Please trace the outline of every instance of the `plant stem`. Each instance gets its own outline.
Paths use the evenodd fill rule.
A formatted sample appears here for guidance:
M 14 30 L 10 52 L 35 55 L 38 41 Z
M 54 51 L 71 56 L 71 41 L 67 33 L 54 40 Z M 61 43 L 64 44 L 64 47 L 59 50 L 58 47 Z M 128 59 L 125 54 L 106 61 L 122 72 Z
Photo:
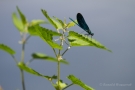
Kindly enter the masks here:
M 26 39 L 25 41 L 27 42 L 27 41 L 31 36 L 30 34 Z
M 21 58 L 21 62 L 24 62 L 24 56 L 25 44 L 26 43 L 25 34 L 22 38 L 22 43 L 23 41 L 22 46 Z M 25 86 L 24 77 L 24 73 L 22 69 L 20 69 L 21 75 L 22 86 L 23 90 L 25 90 Z M 29 38 L 28 36 L 27 41 Z
M 24 54 L 25 44 L 23 42 L 22 46 L 22 50 L 21 57 L 21 62 L 24 62 Z
M 60 62 L 61 58 L 60 53 L 61 50 L 59 49 L 57 58 L 58 62 L 58 89 L 61 90 L 60 85 Z M 64 33 L 63 31 L 63 34 L 60 45 L 61 47 L 63 44 Z
M 53 50 L 55 54 L 55 55 L 57 59 L 57 54 L 54 48 L 53 49 Z
M 21 73 L 21 77 L 22 85 L 23 90 L 25 90 L 25 85 L 24 78 L 24 74 L 22 69 L 20 69 Z
M 18 61 L 16 59 L 14 55 L 11 55 L 14 60 L 16 63 L 17 65 Z
M 60 61 L 58 59 L 58 84 L 59 90 L 60 90 L 60 84 L 59 86 L 60 82 L 59 84 L 60 78 Z
M 75 84 L 73 83 L 69 85 L 62 89 L 63 90 L 64 90 L 69 87 Z
M 27 65 L 29 65 L 34 59 L 33 58 L 29 60 L 26 64 Z
M 62 57 L 71 47 L 70 45 L 62 54 Z
M 60 64 L 59 57 L 59 53 L 58 56 L 54 48 L 53 49 L 53 50 L 58 61 L 57 66 L 57 70 L 58 82 L 58 86 L 59 90 L 60 90 L 59 84 L 60 76 Z

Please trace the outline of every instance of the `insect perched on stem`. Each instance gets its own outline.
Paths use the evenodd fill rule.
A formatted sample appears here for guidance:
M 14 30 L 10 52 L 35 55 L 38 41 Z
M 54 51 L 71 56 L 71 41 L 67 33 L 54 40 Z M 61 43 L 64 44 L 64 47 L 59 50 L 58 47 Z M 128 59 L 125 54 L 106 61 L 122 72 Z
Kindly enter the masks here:
M 85 21 L 82 15 L 80 14 L 82 13 L 78 13 L 77 16 L 77 22 L 79 23 L 76 23 L 73 19 L 69 18 L 69 19 L 79 26 L 81 28 L 87 32 L 88 34 L 85 35 L 91 35 L 91 37 L 95 34 L 93 33 L 92 33 Z

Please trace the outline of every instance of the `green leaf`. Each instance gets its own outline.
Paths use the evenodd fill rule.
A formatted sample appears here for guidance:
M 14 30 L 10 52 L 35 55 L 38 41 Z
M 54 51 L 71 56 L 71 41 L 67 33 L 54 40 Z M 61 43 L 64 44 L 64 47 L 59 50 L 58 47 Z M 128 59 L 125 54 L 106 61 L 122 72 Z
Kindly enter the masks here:
M 42 8 L 41 10 L 44 15 L 48 20 L 54 27 L 54 28 L 58 29 L 58 26 L 56 24 L 50 17 L 47 13 L 47 11 L 43 10 Z
M 64 22 L 58 18 L 54 16 L 53 16 L 61 25 L 63 29 L 65 27 Z
M 61 46 L 52 40 L 53 38 L 53 36 L 61 36 L 62 34 L 56 32 L 45 28 L 38 26 L 40 25 L 34 25 L 36 26 L 32 26 L 28 28 L 29 33 L 32 35 L 37 35 L 38 36 L 43 40 L 49 44 L 52 48 L 61 49 L 62 49 L 62 46 Z
M 53 22 L 57 25 L 57 30 L 58 30 L 62 29 L 62 25 L 57 21 L 55 19 L 51 18 Z
M 72 83 L 73 83 L 80 86 L 81 87 L 86 90 L 95 90 L 93 88 L 89 86 L 84 83 L 79 79 L 77 78 L 73 75 L 69 75 L 68 78 L 68 79 L 72 81 Z
M 54 75 L 50 78 L 55 79 L 57 79 L 57 77 L 58 76 Z
M 29 73 L 34 75 L 43 77 L 47 79 L 48 79 L 52 78 L 50 76 L 46 76 L 42 74 L 41 74 L 33 69 L 24 64 L 23 62 L 19 62 L 17 65 L 19 68 Z
M 38 25 L 32 25 L 34 26 L 29 26 L 28 29 L 29 34 L 33 36 L 38 36 L 38 33 L 36 31 L 36 26 Z
M 50 56 L 48 56 L 42 53 L 33 53 L 32 56 L 34 59 L 38 59 L 50 61 L 54 62 L 58 62 L 59 61 L 55 58 Z M 70 64 L 65 60 L 64 59 L 60 60 L 60 63 L 66 64 Z
M 31 27 L 32 26 L 39 24 L 51 24 L 49 22 L 42 20 L 38 19 L 36 20 L 32 20 L 30 23 Z
M 15 26 L 20 32 L 25 32 L 24 29 L 24 27 L 22 21 L 17 17 L 16 13 L 13 13 L 12 15 L 12 19 Z
M 72 20 L 71 23 L 70 21 L 67 25 L 67 29 L 68 28 L 72 27 L 76 25 Z M 77 20 L 73 20 L 77 23 L 78 23 Z
M 68 39 L 70 43 L 71 46 L 91 46 L 102 49 L 106 50 L 110 52 L 112 51 L 108 49 L 103 45 L 99 42 L 94 39 L 89 37 L 85 35 L 82 35 L 72 31 L 70 31 L 69 34 Z
M 2 50 L 10 54 L 10 55 L 14 55 L 15 53 L 15 51 L 9 47 L 3 44 L 0 44 L 0 50 Z
M 27 24 L 27 21 L 24 15 L 20 10 L 18 7 L 19 6 L 16 7 L 19 14 L 22 22 L 24 26 Z

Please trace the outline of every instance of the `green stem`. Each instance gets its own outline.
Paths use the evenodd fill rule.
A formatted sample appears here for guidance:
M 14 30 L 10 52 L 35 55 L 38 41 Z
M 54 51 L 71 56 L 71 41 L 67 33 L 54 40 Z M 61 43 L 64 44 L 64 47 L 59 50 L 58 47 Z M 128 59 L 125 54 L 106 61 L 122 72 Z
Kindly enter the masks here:
M 58 61 L 57 66 L 57 70 L 58 82 L 58 86 L 59 86 L 60 74 L 60 63 L 58 57 L 59 57 L 59 53 L 58 56 L 54 48 L 53 49 L 53 50 Z M 60 90 L 60 86 L 59 89 Z
M 59 82 L 60 80 L 60 61 L 58 59 L 58 84 L 59 90 L 60 90 L 60 86 L 59 88 L 60 84 Z
M 27 41 L 31 36 L 30 34 L 26 39 L 25 41 L 27 42 Z
M 18 61 L 16 59 L 14 55 L 11 55 L 14 60 L 16 63 L 17 65 Z
M 61 58 L 60 53 L 61 50 L 59 49 L 57 58 L 58 62 L 58 86 L 59 90 L 61 90 L 60 87 L 60 82 L 59 84 L 60 80 L 60 59 L 61 61 L 60 56 Z M 64 33 L 64 31 L 63 34 L 60 45 L 61 47 L 63 43 Z
M 62 54 L 62 57 L 71 47 L 70 45 Z
M 55 54 L 55 55 L 57 59 L 57 54 L 54 48 L 53 49 L 53 50 Z
M 22 69 L 20 69 L 21 73 L 21 77 L 22 85 L 23 90 L 25 90 L 25 86 L 24 77 L 24 73 Z M 25 43 L 24 44 L 23 42 L 22 47 L 21 60 L 21 62 L 24 62 L 24 55 Z
M 28 65 L 33 61 L 35 60 L 33 58 L 29 60 L 26 64 L 27 65 Z
M 24 74 L 22 69 L 20 69 L 21 73 L 21 77 L 22 85 L 23 90 L 25 90 L 25 85 L 24 78 Z
M 75 84 L 73 84 L 73 83 L 69 85 L 62 89 L 63 90 L 64 90 L 69 87 Z
M 25 45 L 26 41 L 30 38 L 30 36 L 26 38 L 28 39 L 25 39 L 25 35 L 26 36 L 25 34 L 22 38 L 22 43 L 23 41 L 22 46 L 21 58 L 21 62 L 24 62 L 24 57 Z M 24 73 L 22 69 L 20 69 L 21 75 L 22 86 L 23 90 L 25 90 L 25 86 L 24 77 Z
M 25 44 L 23 42 L 22 46 L 22 50 L 21 57 L 21 62 L 24 62 L 24 54 Z

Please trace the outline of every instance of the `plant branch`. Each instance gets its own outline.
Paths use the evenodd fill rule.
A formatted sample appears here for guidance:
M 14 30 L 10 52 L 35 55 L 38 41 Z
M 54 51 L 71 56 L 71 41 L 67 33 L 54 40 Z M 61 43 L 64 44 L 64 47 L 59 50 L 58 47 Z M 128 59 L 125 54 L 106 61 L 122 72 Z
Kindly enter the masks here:
M 34 59 L 33 58 L 29 60 L 26 64 L 27 65 L 29 65 Z
M 69 85 L 62 89 L 63 90 L 64 90 L 69 87 L 75 84 L 73 83 Z
M 25 86 L 24 77 L 24 73 L 22 69 L 20 69 L 21 74 L 22 86 L 23 90 L 25 90 Z
M 14 60 L 16 63 L 17 65 L 18 62 L 14 55 L 11 55 Z
M 55 55 L 57 59 L 57 54 L 54 48 L 53 49 L 53 50 L 55 54 Z
M 62 54 L 62 57 L 71 47 L 70 45 Z
M 22 37 L 22 47 L 21 58 L 21 62 L 24 62 L 24 57 L 25 45 L 26 41 L 25 36 L 27 35 L 23 34 L 25 35 Z M 22 86 L 23 90 L 25 90 L 25 86 L 24 77 L 24 73 L 22 69 L 20 69 L 21 75 Z M 28 40 L 28 39 L 27 38 L 27 40 Z
M 60 61 L 58 59 L 58 66 L 57 64 L 58 68 L 57 67 L 58 71 L 58 86 L 59 90 L 60 90 L 60 82 L 59 84 L 60 80 Z
M 32 36 L 30 35 L 26 38 L 25 42 Z

